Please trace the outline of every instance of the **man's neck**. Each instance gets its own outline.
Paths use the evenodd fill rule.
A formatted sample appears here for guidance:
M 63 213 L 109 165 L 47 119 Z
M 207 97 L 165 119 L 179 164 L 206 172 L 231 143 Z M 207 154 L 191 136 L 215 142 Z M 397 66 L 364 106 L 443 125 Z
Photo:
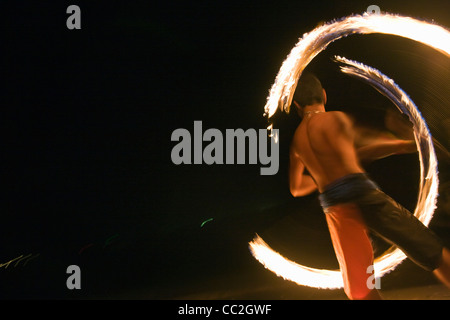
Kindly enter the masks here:
M 324 104 L 315 104 L 313 105 L 309 105 L 305 107 L 304 108 L 303 112 L 304 116 L 311 114 L 320 113 L 325 112 L 325 108 Z

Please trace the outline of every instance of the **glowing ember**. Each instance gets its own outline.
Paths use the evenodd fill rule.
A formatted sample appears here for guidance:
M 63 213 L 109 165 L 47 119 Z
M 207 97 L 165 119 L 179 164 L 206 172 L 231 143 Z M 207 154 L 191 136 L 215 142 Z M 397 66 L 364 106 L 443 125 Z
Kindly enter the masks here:
M 425 44 L 445 54 L 450 57 L 450 32 L 439 26 L 407 17 L 403 17 L 389 14 L 377 15 L 370 15 L 366 14 L 362 16 L 352 16 L 317 28 L 305 35 L 292 50 L 290 54 L 284 62 L 271 89 L 265 108 L 265 114 L 268 118 L 272 117 L 278 108 L 288 112 L 298 79 L 305 68 L 312 59 L 332 42 L 344 36 L 357 33 L 363 34 L 382 33 L 405 37 Z M 432 218 L 436 205 L 438 186 L 437 161 L 430 133 L 423 118 L 417 108 L 408 96 L 392 80 L 375 69 L 341 57 L 336 57 L 337 61 L 347 65 L 340 68 L 342 72 L 359 78 L 367 82 L 387 97 L 404 113 L 409 117 L 414 126 L 415 141 L 418 147 L 421 173 L 420 180 L 420 188 L 417 205 L 414 214 L 426 226 Z M 340 271 L 316 269 L 300 265 L 285 258 L 270 248 L 260 237 L 256 236 L 249 246 L 254 257 L 268 269 L 287 280 L 293 281 L 300 285 L 322 288 L 340 288 L 344 285 Z M 399 249 L 392 248 L 375 260 L 374 268 L 376 276 L 380 277 L 396 268 L 406 257 Z

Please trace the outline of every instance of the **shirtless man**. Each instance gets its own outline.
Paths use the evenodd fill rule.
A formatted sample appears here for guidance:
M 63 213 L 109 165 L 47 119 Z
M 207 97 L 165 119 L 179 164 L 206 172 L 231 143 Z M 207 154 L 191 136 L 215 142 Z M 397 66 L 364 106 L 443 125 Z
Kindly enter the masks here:
M 450 288 L 450 251 L 445 248 L 440 240 L 431 230 L 427 228 L 408 211 L 381 191 L 377 185 L 369 178 L 360 164 L 361 160 L 373 160 L 396 154 L 416 152 L 415 141 L 405 140 L 382 140 L 356 149 L 355 144 L 355 131 L 349 118 L 343 112 L 325 112 L 326 93 L 318 79 L 313 74 L 304 74 L 299 81 L 293 102 L 302 120 L 294 135 L 290 151 L 290 190 L 293 196 L 298 197 L 309 194 L 318 189 L 320 203 L 324 210 L 332 241 L 344 280 L 344 291 L 350 299 L 381 299 L 378 291 L 367 284 L 371 274 L 367 272 L 373 269 L 373 249 L 368 234 L 370 230 L 398 247 L 413 261 L 424 269 L 431 271 L 445 284 Z M 308 174 L 304 173 L 306 167 Z

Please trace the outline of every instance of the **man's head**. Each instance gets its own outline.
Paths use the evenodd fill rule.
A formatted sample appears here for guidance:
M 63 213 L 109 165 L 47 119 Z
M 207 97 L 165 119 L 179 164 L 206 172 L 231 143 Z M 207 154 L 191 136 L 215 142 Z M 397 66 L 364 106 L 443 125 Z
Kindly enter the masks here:
M 303 73 L 298 82 L 296 91 L 293 98 L 295 104 L 300 114 L 302 114 L 305 107 L 314 105 L 321 104 L 325 105 L 326 101 L 326 94 L 319 79 L 314 75 L 310 73 Z

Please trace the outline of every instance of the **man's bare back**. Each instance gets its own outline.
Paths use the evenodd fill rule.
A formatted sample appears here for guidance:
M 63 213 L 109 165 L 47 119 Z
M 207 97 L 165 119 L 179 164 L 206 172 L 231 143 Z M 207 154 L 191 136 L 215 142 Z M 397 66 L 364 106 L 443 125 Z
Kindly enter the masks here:
M 291 179 L 306 178 L 302 171 L 306 168 L 316 184 L 320 192 L 324 191 L 325 186 L 338 179 L 349 174 L 365 172 L 359 163 L 354 144 L 355 133 L 352 127 L 352 123 L 348 116 L 342 112 L 336 111 L 330 112 L 320 112 L 307 114 L 298 127 L 294 135 L 291 147 L 290 155 L 291 165 Z

